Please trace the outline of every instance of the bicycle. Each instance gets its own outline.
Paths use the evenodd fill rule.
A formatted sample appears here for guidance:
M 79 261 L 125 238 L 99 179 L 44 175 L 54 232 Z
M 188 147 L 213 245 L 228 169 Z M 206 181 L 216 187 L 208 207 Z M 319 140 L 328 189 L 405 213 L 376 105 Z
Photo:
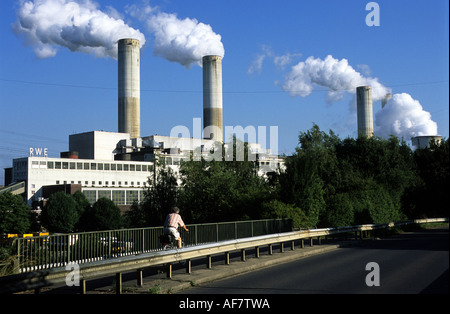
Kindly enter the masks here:
M 177 241 L 176 241 L 174 236 L 171 234 L 164 234 L 160 236 L 160 243 L 162 244 L 163 250 L 178 249 Z M 184 242 L 182 240 L 182 247 L 184 246 Z

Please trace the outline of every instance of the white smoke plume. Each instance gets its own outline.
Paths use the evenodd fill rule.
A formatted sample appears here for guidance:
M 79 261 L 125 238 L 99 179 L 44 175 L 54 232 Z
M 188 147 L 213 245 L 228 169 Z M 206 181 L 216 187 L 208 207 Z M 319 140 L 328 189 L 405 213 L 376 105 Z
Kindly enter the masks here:
M 128 6 L 128 13 L 140 19 L 144 19 L 150 32 L 154 35 L 154 53 L 172 62 L 176 62 L 188 68 L 193 64 L 202 65 L 202 57 L 206 55 L 217 55 L 224 57 L 225 52 L 223 44 L 221 40 L 221 36 L 213 31 L 211 26 L 200 22 L 198 20 L 189 18 L 179 19 L 176 14 L 171 14 L 162 12 L 157 8 L 153 8 L 149 6 L 139 9 L 135 6 Z
M 425 111 L 419 101 L 415 100 L 408 93 L 402 93 L 400 94 L 394 94 L 385 107 L 377 112 L 375 116 L 375 135 L 386 138 L 392 135 L 408 140 L 412 137 L 426 135 L 437 135 L 437 123 L 432 120 L 429 112 Z
M 311 94 L 317 86 L 326 88 L 327 92 L 327 102 L 330 103 L 341 100 L 347 92 L 354 95 L 358 86 L 372 86 L 372 98 L 374 102 L 378 101 L 384 98 L 387 93 L 391 93 L 391 89 L 380 83 L 377 78 L 367 77 L 358 72 L 351 66 L 346 59 L 338 60 L 329 55 L 323 60 L 318 58 L 310 57 L 294 66 L 288 74 L 282 88 L 293 96 L 298 96 L 305 97 Z M 437 124 L 431 118 L 430 113 L 424 110 L 419 101 L 413 99 L 409 94 L 402 93 L 400 94 L 394 94 L 386 106 L 375 115 L 375 135 L 387 138 L 392 135 L 409 140 L 412 136 L 427 135 L 437 135 Z M 356 103 L 353 97 L 352 108 Z
M 108 15 L 97 8 L 97 4 L 89 0 L 42 0 L 26 1 L 22 0 L 17 11 L 17 20 L 12 27 L 16 34 L 23 34 L 26 44 L 32 46 L 37 57 L 42 58 L 52 57 L 56 55 L 59 47 L 64 47 L 70 50 L 94 55 L 98 57 L 108 57 L 117 58 L 117 41 L 122 38 L 132 38 L 139 39 L 141 46 L 145 44 L 145 35 L 129 26 L 115 14 Z
M 368 85 L 372 87 L 372 96 L 374 100 L 381 100 L 390 90 L 379 82 L 377 78 L 365 77 L 358 72 L 349 64 L 347 59 L 338 60 L 329 55 L 323 60 L 319 58 L 310 57 L 294 66 L 288 74 L 282 88 L 293 96 L 297 96 L 305 97 L 311 94 L 317 86 L 328 88 L 327 102 L 331 103 L 342 99 L 347 92 L 355 95 L 357 86 Z

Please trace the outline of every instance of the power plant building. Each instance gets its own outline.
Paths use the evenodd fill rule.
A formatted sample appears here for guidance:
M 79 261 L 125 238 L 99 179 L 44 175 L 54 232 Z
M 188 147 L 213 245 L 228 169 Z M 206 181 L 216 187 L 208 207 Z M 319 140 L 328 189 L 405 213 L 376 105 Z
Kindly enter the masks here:
M 69 135 L 69 151 L 60 153 L 60 158 L 49 158 L 46 152 L 30 150 L 29 156 L 13 159 L 11 168 L 5 169 L 5 185 L 20 185 L 25 199 L 29 206 L 37 205 L 42 200 L 48 198 L 50 192 L 57 190 L 72 191 L 81 190 L 92 204 L 103 196 L 110 199 L 124 210 L 135 202 L 143 199 L 145 186 L 155 170 L 156 161 L 161 161 L 178 175 L 181 160 L 190 158 L 194 155 L 198 157 L 208 156 L 215 145 L 222 145 L 226 148 L 232 144 L 223 143 L 222 100 L 222 58 L 218 56 L 204 56 L 203 61 L 203 119 L 204 129 L 202 138 L 151 135 L 142 137 L 140 133 L 140 49 L 139 41 L 134 39 L 120 39 L 118 43 L 118 132 L 94 131 Z M 250 153 L 259 166 L 259 174 L 264 176 L 267 172 L 284 167 L 284 159 L 272 153 L 268 149 L 264 149 L 257 143 L 249 143 Z

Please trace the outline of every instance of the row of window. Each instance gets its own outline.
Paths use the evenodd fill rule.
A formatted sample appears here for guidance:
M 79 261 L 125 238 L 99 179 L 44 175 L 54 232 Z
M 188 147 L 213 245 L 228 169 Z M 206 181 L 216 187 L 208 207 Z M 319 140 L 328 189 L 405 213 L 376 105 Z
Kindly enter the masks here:
M 135 186 L 139 187 L 141 186 L 145 186 L 146 182 L 134 181 L 105 181 L 91 181 L 91 185 L 89 181 L 84 181 L 84 185 L 81 181 L 77 181 L 77 183 L 74 182 L 76 181 L 70 181 L 70 184 L 82 184 L 85 186 L 90 186 L 88 185 L 95 186 L 129 186 L 133 187 Z M 68 184 L 69 182 L 65 180 L 64 181 L 56 180 L 56 185 L 63 184 Z
M 95 203 L 98 199 L 104 197 L 109 199 L 113 201 L 117 205 L 131 205 L 135 202 L 138 202 L 143 196 L 143 190 L 83 190 L 84 194 L 91 204 Z
M 149 165 L 133 164 L 123 164 L 107 163 L 85 162 L 75 162 L 47 161 L 45 166 L 45 161 L 35 165 L 33 164 L 39 161 L 32 161 L 32 167 L 37 166 L 41 168 L 53 169 L 58 169 L 81 170 L 89 170 L 112 171 L 142 171 L 146 172 L 151 170 Z

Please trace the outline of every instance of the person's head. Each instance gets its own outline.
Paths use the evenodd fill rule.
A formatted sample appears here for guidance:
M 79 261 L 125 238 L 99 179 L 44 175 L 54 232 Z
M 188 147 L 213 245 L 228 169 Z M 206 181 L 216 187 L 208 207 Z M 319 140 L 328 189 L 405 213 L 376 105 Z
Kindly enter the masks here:
M 172 210 L 173 213 L 179 214 L 180 211 L 178 207 L 173 207 Z

